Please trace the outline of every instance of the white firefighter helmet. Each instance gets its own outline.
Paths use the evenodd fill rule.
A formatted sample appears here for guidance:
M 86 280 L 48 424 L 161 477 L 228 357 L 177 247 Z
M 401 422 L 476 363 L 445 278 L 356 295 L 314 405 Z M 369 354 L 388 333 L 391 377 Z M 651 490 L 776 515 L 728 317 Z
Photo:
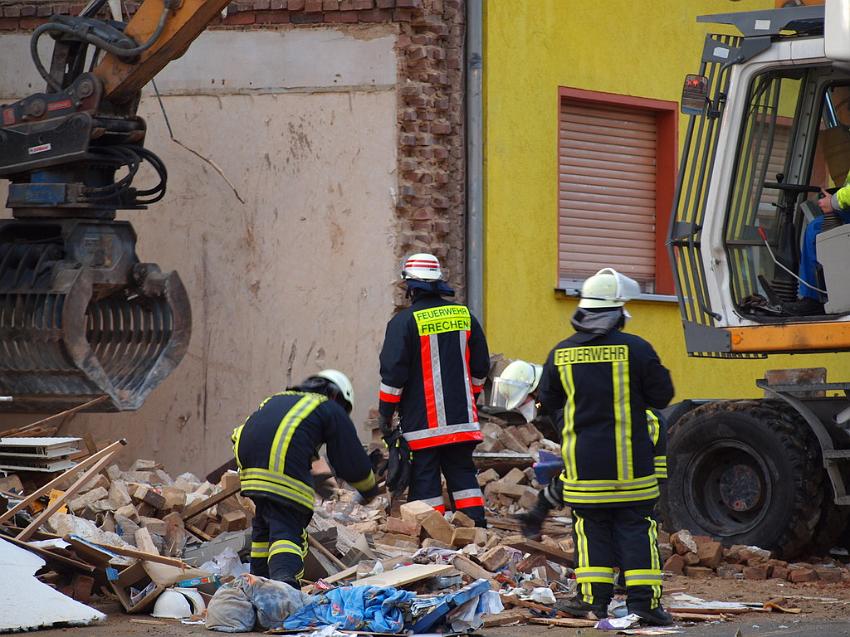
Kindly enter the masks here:
M 202 598 L 196 589 L 183 589 L 169 588 L 162 592 L 155 603 L 151 616 L 160 618 L 183 619 L 203 613 L 205 609 L 205 604 Z
M 405 261 L 402 268 L 402 279 L 407 280 L 415 280 L 427 282 L 442 280 L 442 272 L 440 263 L 436 256 L 426 253 L 419 253 L 409 256 Z
M 349 405 L 353 410 L 354 402 L 354 393 L 353 386 L 347 375 L 340 371 L 333 369 L 325 369 L 315 374 L 314 377 L 326 379 L 335 385 L 339 390 L 342 397 Z
M 543 366 L 516 359 L 508 365 L 494 381 L 491 396 L 491 406 L 508 410 L 513 410 L 520 406 L 532 392 L 536 389 L 542 375 Z
M 609 308 L 622 307 L 626 302 L 639 296 L 641 292 L 639 284 L 634 280 L 618 272 L 612 268 L 604 268 L 585 280 L 581 292 L 580 308 Z

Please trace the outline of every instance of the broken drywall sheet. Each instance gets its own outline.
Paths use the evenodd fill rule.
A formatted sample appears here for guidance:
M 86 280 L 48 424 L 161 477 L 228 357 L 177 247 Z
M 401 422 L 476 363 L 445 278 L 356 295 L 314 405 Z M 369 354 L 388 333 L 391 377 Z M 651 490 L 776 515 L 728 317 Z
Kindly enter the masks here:
M 102 613 L 68 597 L 37 580 L 33 574 L 46 563 L 41 558 L 0 538 L 0 571 L 4 575 L 0 579 L 0 632 L 14 632 L 37 629 L 57 625 L 86 625 L 104 620 L 106 616 Z

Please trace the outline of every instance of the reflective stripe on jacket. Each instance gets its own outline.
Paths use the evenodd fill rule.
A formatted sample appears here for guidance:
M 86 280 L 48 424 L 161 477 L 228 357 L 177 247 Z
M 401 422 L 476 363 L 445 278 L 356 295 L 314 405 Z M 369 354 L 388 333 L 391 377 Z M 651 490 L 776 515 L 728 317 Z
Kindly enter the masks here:
M 242 495 L 256 495 L 299 505 L 312 511 L 315 495 L 311 470 L 312 462 L 322 444 L 326 444 L 328 459 L 338 476 L 362 492 L 368 491 L 376 484 L 370 461 L 359 440 L 354 425 L 341 406 L 321 395 L 297 391 L 286 391 L 266 398 L 245 423 L 234 430 L 232 437 L 234 453 L 240 470 L 241 490 Z
M 379 393 L 380 413 L 389 418 L 399 407 L 402 432 L 412 450 L 462 442 L 482 441 L 475 401 L 485 382 L 489 369 L 489 354 L 483 331 L 475 318 L 465 306 L 447 302 L 437 295 L 420 295 L 411 307 L 401 311 L 389 322 L 380 358 L 381 383 Z
M 588 341 L 566 339 L 557 345 L 548 356 L 540 386 L 540 400 L 546 410 L 552 412 L 563 409 L 562 451 L 565 467 L 561 476 L 564 502 L 576 506 L 615 506 L 657 498 L 659 494 L 657 477 L 667 469 L 655 457 L 655 445 L 660 439 L 662 427 L 646 413 L 648 407 L 663 408 L 674 395 L 669 373 L 663 366 L 649 343 L 638 337 L 615 330 Z

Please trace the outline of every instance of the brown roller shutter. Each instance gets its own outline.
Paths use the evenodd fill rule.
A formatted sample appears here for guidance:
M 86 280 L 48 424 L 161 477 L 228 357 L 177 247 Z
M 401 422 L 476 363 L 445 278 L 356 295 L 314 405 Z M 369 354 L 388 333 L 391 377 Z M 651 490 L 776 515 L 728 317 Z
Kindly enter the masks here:
M 657 120 L 656 113 L 648 110 L 585 102 L 563 98 L 561 102 L 559 141 L 559 273 L 562 281 L 582 280 L 604 267 L 612 266 L 643 284 L 646 292 L 654 292 L 656 252 L 655 248 Z

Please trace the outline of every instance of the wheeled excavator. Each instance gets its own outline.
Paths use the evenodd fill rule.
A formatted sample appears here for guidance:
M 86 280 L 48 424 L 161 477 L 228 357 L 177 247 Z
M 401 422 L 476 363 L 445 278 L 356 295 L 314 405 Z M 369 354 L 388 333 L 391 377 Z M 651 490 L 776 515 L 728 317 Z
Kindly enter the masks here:
M 13 397 L 13 402 L 0 402 L 0 408 L 17 412 L 50 412 L 80 405 L 100 396 L 107 396 L 95 409 L 103 411 L 137 410 L 151 391 L 168 376 L 184 356 L 190 339 L 191 317 L 188 296 L 176 271 L 161 271 L 156 264 L 140 262 L 135 251 L 136 236 L 130 222 L 116 220 L 117 210 L 142 210 L 165 196 L 168 170 L 155 153 L 145 147 L 146 122 L 136 114 L 142 88 L 171 61 L 181 56 L 210 22 L 227 6 L 229 0 L 145 0 L 127 23 L 102 17 L 107 0 L 91 0 L 79 16 L 54 15 L 32 32 L 31 51 L 34 64 L 46 83 L 45 91 L 0 107 L 0 177 L 10 180 L 7 203 L 14 218 L 0 221 L 0 394 Z M 135 181 L 143 164 L 148 164 L 159 179 L 157 184 L 139 186 Z M 42 60 L 39 42 L 53 39 L 52 57 Z
M 699 17 L 700 22 L 733 26 L 737 35 L 708 34 L 698 72 L 687 76 L 682 95 L 682 112 L 689 116 L 667 242 L 690 356 L 734 359 L 766 357 L 777 353 L 850 352 L 850 228 L 836 212 L 823 212 L 817 201 L 823 190 L 843 187 L 850 169 L 850 0 L 830 0 L 818 4 Z M 729 544 L 755 544 L 792 557 L 810 549 L 828 549 L 846 529 L 850 502 L 850 380 L 828 382 L 822 371 L 785 371 L 755 382 L 766 398 L 754 400 L 690 401 L 677 405 L 670 414 L 669 477 L 663 507 L 666 526 L 714 536 Z M 806 227 L 823 214 L 823 225 L 816 237 L 817 281 L 801 281 L 800 268 Z M 815 315 L 794 313 L 797 296 L 807 284 L 826 300 L 823 311 Z

